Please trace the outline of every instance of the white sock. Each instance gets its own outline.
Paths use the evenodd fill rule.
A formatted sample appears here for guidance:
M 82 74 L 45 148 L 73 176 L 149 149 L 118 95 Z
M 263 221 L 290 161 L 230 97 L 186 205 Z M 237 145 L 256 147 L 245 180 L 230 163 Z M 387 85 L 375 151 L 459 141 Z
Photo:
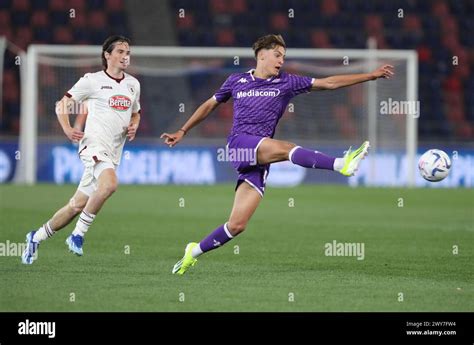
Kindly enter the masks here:
M 85 211 L 82 211 L 76 224 L 76 226 L 73 232 L 71 233 L 74 235 L 79 235 L 83 237 L 88 230 L 88 229 L 91 225 L 96 215 L 91 214 Z
M 193 258 L 196 258 L 202 254 L 203 254 L 203 251 L 201 249 L 199 244 L 192 249 L 192 253 L 191 253 Z
M 33 241 L 38 243 L 54 235 L 54 231 L 52 229 L 50 225 L 50 224 L 49 220 L 48 222 L 39 228 L 36 232 L 33 237 Z
M 336 158 L 333 165 L 333 169 L 336 171 L 341 171 L 344 166 L 344 158 Z

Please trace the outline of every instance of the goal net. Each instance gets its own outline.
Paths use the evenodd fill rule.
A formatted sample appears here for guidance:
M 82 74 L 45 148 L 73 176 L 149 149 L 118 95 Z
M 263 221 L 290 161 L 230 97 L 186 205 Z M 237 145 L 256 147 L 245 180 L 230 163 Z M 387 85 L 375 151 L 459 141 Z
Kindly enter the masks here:
M 417 90 L 417 57 L 414 51 L 365 50 L 289 49 L 284 67 L 286 72 L 320 78 L 339 74 L 364 73 L 383 64 L 390 64 L 395 67 L 396 77 L 389 80 L 378 80 L 332 91 L 313 92 L 292 98 L 279 124 L 275 138 L 292 142 L 340 157 L 350 145 L 357 146 L 366 139 L 371 140 L 371 153 L 358 179 L 349 180 L 352 185 L 413 185 L 415 180 L 417 139 L 416 121 L 421 110 L 416 108 Z M 143 47 L 135 46 L 131 50 L 131 65 L 127 71 L 141 82 L 141 102 L 143 115 L 137 142 L 149 145 L 161 145 L 160 134 L 178 129 L 201 103 L 213 95 L 230 73 L 247 72 L 256 65 L 251 49 L 243 48 Z M 87 73 L 101 70 L 101 46 L 31 45 L 27 52 L 27 73 L 22 84 L 22 108 L 20 146 L 22 154 L 16 173 L 16 182 L 31 183 L 43 179 L 45 172 L 39 167 L 47 163 L 48 151 L 61 144 L 69 144 L 60 127 L 55 114 L 55 105 L 80 77 Z M 183 145 L 200 147 L 224 145 L 232 123 L 232 100 L 219 106 L 210 117 L 189 133 Z M 333 174 L 307 172 L 305 181 L 328 182 L 342 182 Z M 391 168 L 400 171 L 395 178 L 388 172 Z M 79 111 L 79 107 L 71 119 L 72 124 Z

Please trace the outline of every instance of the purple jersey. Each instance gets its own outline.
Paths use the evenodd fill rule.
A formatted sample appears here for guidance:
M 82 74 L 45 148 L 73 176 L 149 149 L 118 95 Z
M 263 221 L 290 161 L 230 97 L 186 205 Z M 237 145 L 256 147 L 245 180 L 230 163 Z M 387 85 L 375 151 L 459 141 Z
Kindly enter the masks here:
M 313 78 L 295 75 L 282 72 L 277 76 L 266 79 L 254 78 L 252 70 L 245 73 L 237 73 L 230 75 L 218 91 L 215 93 L 214 98 L 219 102 L 225 102 L 232 96 L 234 100 L 234 105 L 233 126 L 230 135 L 243 134 L 266 137 L 273 137 L 278 122 L 285 110 L 291 98 L 299 94 L 310 92 Z

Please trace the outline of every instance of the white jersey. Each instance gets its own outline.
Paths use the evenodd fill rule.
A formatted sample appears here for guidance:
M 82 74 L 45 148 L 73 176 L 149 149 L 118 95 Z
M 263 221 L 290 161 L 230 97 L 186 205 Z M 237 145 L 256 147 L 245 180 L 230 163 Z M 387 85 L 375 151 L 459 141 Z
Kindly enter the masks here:
M 137 79 L 130 75 L 125 73 L 123 79 L 116 79 L 107 74 L 104 70 L 94 73 L 87 73 L 65 94 L 77 102 L 87 101 L 88 114 L 83 137 L 79 145 L 79 151 L 86 147 L 94 147 L 104 152 L 105 156 L 111 155 L 111 162 L 117 165 L 120 163 L 123 147 L 126 140 L 127 128 L 130 122 L 132 113 L 136 113 L 140 111 L 140 84 Z

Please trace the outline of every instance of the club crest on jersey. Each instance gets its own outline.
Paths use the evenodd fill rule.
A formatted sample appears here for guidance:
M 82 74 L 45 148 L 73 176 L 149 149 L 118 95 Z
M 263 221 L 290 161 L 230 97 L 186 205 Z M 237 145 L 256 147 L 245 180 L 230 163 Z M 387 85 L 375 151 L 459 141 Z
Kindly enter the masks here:
M 132 105 L 132 101 L 127 96 L 121 95 L 115 95 L 110 97 L 108 103 L 110 107 L 115 109 L 116 110 L 120 111 L 124 111 L 128 110 L 131 106 Z
M 129 91 L 133 96 L 135 92 L 135 86 L 132 84 L 127 84 L 127 87 Z

